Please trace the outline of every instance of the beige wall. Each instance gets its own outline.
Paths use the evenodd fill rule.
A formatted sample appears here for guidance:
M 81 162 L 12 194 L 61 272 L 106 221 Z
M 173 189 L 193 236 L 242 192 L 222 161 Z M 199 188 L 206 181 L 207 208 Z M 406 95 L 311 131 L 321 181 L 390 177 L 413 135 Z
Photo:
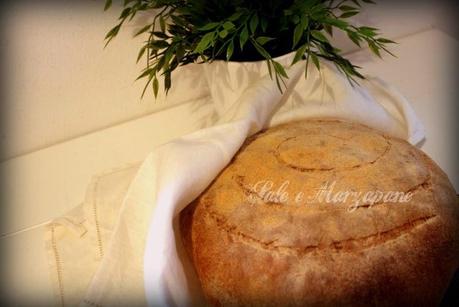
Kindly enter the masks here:
M 105 34 L 115 23 L 119 10 L 115 7 L 108 12 L 103 13 L 103 1 L 86 0 L 68 1 L 15 1 L 4 5 L 5 40 L 2 47 L 5 51 L 7 100 L 2 103 L 3 118 L 6 119 L 6 131 L 3 131 L 0 146 L 3 150 L 0 156 L 0 161 L 27 153 L 142 116 L 168 106 L 162 98 L 155 103 L 150 92 L 141 102 L 140 97 L 143 81 L 133 82 L 143 66 L 134 63 L 142 38 L 132 39 L 132 35 L 142 22 L 152 16 L 142 16 L 123 31 L 117 39 L 104 50 L 103 41 Z M 396 38 L 431 27 L 437 22 L 439 9 L 420 2 L 415 5 L 383 5 L 371 6 L 358 18 L 357 23 L 370 24 L 382 28 L 389 37 Z M 343 43 L 345 50 L 355 49 L 350 43 Z M 187 93 L 178 93 L 176 95 L 186 97 Z

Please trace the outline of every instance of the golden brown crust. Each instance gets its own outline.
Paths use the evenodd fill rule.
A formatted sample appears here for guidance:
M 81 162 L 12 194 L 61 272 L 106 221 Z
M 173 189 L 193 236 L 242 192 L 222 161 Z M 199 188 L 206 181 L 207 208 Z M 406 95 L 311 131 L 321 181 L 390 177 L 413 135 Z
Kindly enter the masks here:
M 459 261 L 459 209 L 455 193 L 445 174 L 422 152 L 404 141 L 389 137 L 365 126 L 337 120 L 309 120 L 287 124 L 270 129 L 249 139 L 230 164 L 204 193 L 182 215 L 182 229 L 205 294 L 213 305 L 249 305 L 253 306 L 296 305 L 362 305 L 427 304 L 438 303 Z M 351 198 L 337 203 L 306 199 L 327 182 L 334 182 L 333 191 L 392 191 L 411 192 L 413 196 L 409 202 L 403 203 L 380 201 L 373 204 L 361 203 L 357 208 Z M 276 189 L 288 180 L 289 199 L 268 200 L 253 189 L 256 182 L 270 180 Z M 306 193 L 301 203 L 294 197 L 299 192 Z

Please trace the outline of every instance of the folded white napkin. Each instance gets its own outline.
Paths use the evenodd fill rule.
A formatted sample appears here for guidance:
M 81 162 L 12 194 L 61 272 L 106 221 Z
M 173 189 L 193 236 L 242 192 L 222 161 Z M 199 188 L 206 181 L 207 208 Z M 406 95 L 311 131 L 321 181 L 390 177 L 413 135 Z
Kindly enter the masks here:
M 409 104 L 399 92 L 379 79 L 370 77 L 353 87 L 330 63 L 322 62 L 320 72 L 310 65 L 307 80 L 304 76 L 304 60 L 287 69 L 289 76 L 283 94 L 279 91 L 275 82 L 271 80 L 265 62 L 239 63 L 216 62 L 204 65 L 202 78 L 206 79 L 218 119 L 213 126 L 179 138 L 158 147 L 149 154 L 138 170 L 117 210 L 117 218 L 109 232 L 109 243 L 104 249 L 103 257 L 94 272 L 82 302 L 85 306 L 123 306 L 127 304 L 158 306 L 168 306 L 201 305 L 202 296 L 190 263 L 184 254 L 176 229 L 176 217 L 181 210 L 202 192 L 229 162 L 248 136 L 268 127 L 300 118 L 325 117 L 341 118 L 361 123 L 383 131 L 393 136 L 405 139 L 414 144 L 422 140 L 424 136 L 423 128 Z M 289 54 L 276 60 L 288 67 L 294 54 Z

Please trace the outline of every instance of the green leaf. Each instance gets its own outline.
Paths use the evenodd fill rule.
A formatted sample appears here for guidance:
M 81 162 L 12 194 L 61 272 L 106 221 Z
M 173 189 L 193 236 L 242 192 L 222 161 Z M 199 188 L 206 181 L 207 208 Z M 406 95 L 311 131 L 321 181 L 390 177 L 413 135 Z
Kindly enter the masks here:
M 229 21 L 228 21 L 223 24 L 223 28 L 226 30 L 230 30 L 234 28 L 235 28 L 235 27 L 234 23 L 233 23 Z
M 358 11 L 348 11 L 350 12 L 346 12 L 340 15 L 340 18 L 349 18 L 358 14 L 360 12 Z
M 302 37 L 302 35 L 303 37 L 304 29 L 300 22 L 299 24 L 296 25 L 294 30 L 293 41 L 292 49 L 296 47 L 297 43 L 298 44 Z
M 219 36 L 223 39 L 224 38 L 228 35 L 228 31 L 225 29 L 219 32 Z
M 257 14 L 254 14 L 251 19 L 250 22 L 250 29 L 252 33 L 255 33 L 258 26 L 259 20 L 259 19 Z
M 266 32 L 268 25 L 268 20 L 266 18 L 262 17 L 260 20 L 260 24 L 263 32 Z
M 131 12 L 132 8 L 130 7 L 126 7 L 122 12 L 120 15 L 119 19 L 121 20 L 127 18 L 127 16 L 130 16 L 128 15 L 132 13 Z
M 220 23 L 216 22 L 212 22 L 210 23 L 209 23 L 203 26 L 198 28 L 197 30 L 200 31 L 208 31 L 214 29 L 220 25 Z
M 185 49 L 184 49 L 183 45 L 178 45 L 176 50 L 175 55 L 177 59 L 178 62 L 180 62 L 183 57 L 185 53 Z
M 169 14 L 170 17 L 176 25 L 181 26 L 181 27 L 186 28 L 186 21 L 182 18 L 176 15 L 171 14 L 170 16 Z
M 164 61 L 163 70 L 165 70 L 169 69 L 170 61 L 173 55 L 173 51 L 175 51 L 171 48 L 168 48 L 163 57 Z
M 288 78 L 288 76 L 283 66 L 279 63 L 275 61 L 272 61 L 272 63 L 275 69 L 275 71 L 279 73 L 279 75 L 280 75 L 285 78 Z
M 323 21 L 323 22 L 339 28 L 344 30 L 350 25 L 347 22 L 339 19 L 331 18 L 325 18 Z
M 146 83 L 142 92 L 141 97 L 142 98 L 143 98 L 147 88 L 148 88 L 149 85 L 155 75 L 153 72 L 152 74 L 150 74 Z
M 165 60 L 164 56 L 163 56 L 159 58 L 155 67 L 156 71 L 160 71 L 164 65 L 165 64 Z
M 372 31 L 376 31 L 379 29 L 372 27 L 366 26 L 362 26 L 358 28 L 362 30 L 363 30 L 363 29 Z
M 349 11 L 354 11 L 359 9 L 356 8 L 351 6 L 345 5 L 343 5 L 339 7 L 340 10 L 344 12 Z
M 226 54 L 226 58 L 228 62 L 229 61 L 233 53 L 234 49 L 234 42 L 232 39 L 228 46 Z
M 296 52 L 293 60 L 291 65 L 295 64 L 296 63 L 301 60 L 305 53 L 308 46 L 307 42 L 306 44 L 301 45 L 300 47 Z
M 325 36 L 324 34 L 317 30 L 313 30 L 312 32 L 311 30 L 311 35 L 316 39 L 322 42 L 328 42 L 328 40 Z
M 162 39 L 169 39 L 169 36 L 166 34 L 162 32 L 155 31 L 154 33 L 153 31 L 153 34 L 154 36 L 159 38 Z
M 298 15 L 294 15 L 292 19 L 292 20 L 294 24 L 298 24 L 300 21 L 300 17 Z
M 144 54 L 146 50 L 148 45 L 144 45 L 140 50 L 137 57 L 136 63 L 138 63 Z
M 105 39 L 108 39 L 117 35 L 120 29 L 121 25 L 122 24 L 119 24 L 114 27 L 106 34 Z
M 160 27 L 160 28 L 162 32 L 166 32 L 166 23 L 163 16 L 162 15 L 159 17 Z
M 207 32 L 202 38 L 194 50 L 195 53 L 201 53 L 206 50 L 214 39 L 215 33 L 213 32 Z
M 271 37 L 261 36 L 259 37 L 257 37 L 256 40 L 260 45 L 263 45 L 272 40 L 273 40 L 275 39 Z
M 106 47 L 110 42 L 118 33 L 120 29 L 121 25 L 121 23 L 111 29 L 106 35 L 105 38 L 106 41 L 105 46 Z
M 164 40 L 154 40 L 150 42 L 150 47 L 153 49 L 159 50 L 162 49 L 169 47 L 169 44 Z
M 112 0 L 108 0 L 105 2 L 104 11 L 106 11 L 110 8 L 112 4 Z
M 359 32 L 366 36 L 373 37 L 377 35 L 376 31 L 379 30 L 376 28 L 363 26 L 358 28 Z
M 171 73 L 169 72 L 164 75 L 164 85 L 166 93 L 166 96 L 168 92 L 171 87 Z
M 332 37 L 333 35 L 333 28 L 332 26 L 328 24 L 324 24 L 324 28 L 327 33 Z
M 267 64 L 269 75 L 272 80 L 273 74 L 272 76 L 272 71 L 271 64 L 269 60 L 266 61 Z
M 153 67 L 149 68 L 144 69 L 144 71 L 135 79 L 138 80 L 145 77 L 150 75 L 154 75 L 156 73 L 156 69 Z
M 145 33 L 147 31 L 151 28 L 151 24 L 149 24 L 145 26 L 138 31 L 134 34 L 134 37 L 139 36 L 141 34 Z
M 242 11 L 238 11 L 236 12 L 227 19 L 230 21 L 235 21 L 241 17 L 243 13 Z
M 377 41 L 384 44 L 390 43 L 394 44 L 398 44 L 396 42 L 389 39 L 383 38 L 378 38 Z
M 307 27 L 309 22 L 309 19 L 306 17 L 308 16 L 302 16 L 300 22 L 295 26 L 293 38 L 293 42 L 292 49 L 294 49 L 301 39 L 303 37 L 304 31 Z
M 318 58 L 314 52 L 311 52 L 310 55 L 313 62 L 317 69 L 320 70 L 320 63 Z
M 272 58 L 270 54 L 260 45 L 253 39 L 251 38 L 252 45 L 253 45 L 260 55 L 267 59 L 271 59 Z
M 154 95 L 155 99 L 158 95 L 159 87 L 159 83 L 157 78 L 155 77 L 154 76 L 152 84 L 153 88 Z
M 379 49 L 375 43 L 371 41 L 368 42 L 369 47 L 374 54 L 381 58 L 381 55 Z
M 247 26 L 244 26 L 243 30 L 241 31 L 240 38 L 240 49 L 243 50 L 243 48 L 247 41 L 249 37 L 248 29 Z
M 350 40 L 355 44 L 360 47 L 361 46 L 360 41 L 361 40 L 357 33 L 356 33 L 352 31 L 347 31 L 347 34 Z

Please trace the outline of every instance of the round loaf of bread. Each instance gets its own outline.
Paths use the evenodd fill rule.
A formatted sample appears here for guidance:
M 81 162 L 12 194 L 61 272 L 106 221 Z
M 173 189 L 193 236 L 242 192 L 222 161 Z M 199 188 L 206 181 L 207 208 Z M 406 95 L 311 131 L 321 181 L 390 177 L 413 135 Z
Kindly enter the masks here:
M 384 306 L 405 305 L 435 305 L 439 303 L 459 263 L 459 207 L 455 191 L 444 172 L 425 154 L 405 141 L 388 136 L 362 125 L 339 120 L 326 119 L 294 122 L 266 130 L 249 138 L 231 162 L 200 197 L 181 213 L 181 230 L 185 245 L 191 256 L 204 293 L 210 304 L 217 306 L 291 306 L 380 305 Z

